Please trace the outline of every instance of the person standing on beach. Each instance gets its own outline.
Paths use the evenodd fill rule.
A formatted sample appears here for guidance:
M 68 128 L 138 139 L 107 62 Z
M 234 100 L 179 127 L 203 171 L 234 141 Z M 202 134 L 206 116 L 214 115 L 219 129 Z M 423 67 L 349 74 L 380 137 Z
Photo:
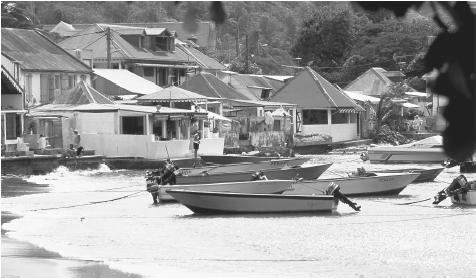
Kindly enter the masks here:
M 81 152 L 82 152 L 83 148 L 81 145 L 81 138 L 79 133 L 78 130 L 74 130 L 73 133 L 74 133 L 73 140 L 73 145 L 76 150 L 76 156 L 80 156 Z
M 199 145 L 200 145 L 200 141 L 201 137 L 200 130 L 198 130 L 194 133 L 193 137 L 193 141 L 194 155 L 194 162 L 193 166 L 196 167 L 194 166 L 198 165 L 198 158 L 197 160 Z

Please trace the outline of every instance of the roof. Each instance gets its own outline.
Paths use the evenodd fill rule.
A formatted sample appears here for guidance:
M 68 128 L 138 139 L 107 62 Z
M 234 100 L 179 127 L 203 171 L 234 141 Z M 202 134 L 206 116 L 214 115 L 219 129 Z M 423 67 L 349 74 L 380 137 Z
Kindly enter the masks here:
M 320 75 L 309 67 L 307 67 L 295 77 L 286 83 L 271 99 L 273 101 L 278 101 L 298 104 L 301 108 L 351 108 L 360 111 L 365 111 L 342 91 L 334 86 Z
M 229 103 L 234 107 L 294 107 L 298 106 L 296 104 L 279 102 L 266 101 L 254 100 L 231 100 Z
M 380 98 L 374 97 L 367 95 L 362 94 L 362 91 L 344 91 L 344 93 L 348 95 L 351 99 L 364 102 L 378 103 L 380 102 Z
M 418 108 L 421 106 L 407 102 L 406 102 L 401 104 L 403 107 L 410 108 Z
M 243 100 L 248 99 L 245 97 L 212 74 L 204 72 L 200 72 L 200 73 L 188 79 L 180 85 L 180 89 L 181 88 L 195 92 L 200 94 L 204 96 L 210 97 L 230 99 L 238 99 Z
M 66 23 L 62 21 L 60 21 L 54 28 L 49 31 L 51 33 L 56 33 L 63 37 L 67 36 L 71 36 L 78 32 L 71 24 Z
M 99 76 L 110 81 L 119 87 L 133 94 L 139 94 L 144 95 L 153 93 L 157 92 L 163 89 L 154 83 L 135 74 L 127 70 L 123 69 L 94 69 L 94 73 Z
M 418 97 L 427 97 L 427 93 L 421 92 L 405 92 L 406 95 Z
M 157 22 L 155 23 L 114 23 L 114 25 L 122 25 L 134 27 L 162 28 L 166 28 L 171 31 L 175 32 L 179 39 L 184 41 L 192 37 L 196 37 L 198 45 L 212 49 L 215 49 L 216 41 L 216 33 L 215 26 L 213 22 L 198 22 L 198 30 L 194 32 L 189 32 L 185 30 L 183 22 Z M 89 28 L 94 24 L 73 24 L 73 27 L 77 30 L 83 30 Z M 50 30 L 56 26 L 52 25 L 45 25 L 42 27 L 46 30 Z
M 83 104 L 114 104 L 114 102 L 87 84 L 83 81 L 80 81 L 75 87 L 69 90 L 62 91 L 64 92 L 55 99 L 54 104 L 82 105 Z
M 261 75 L 240 74 L 236 74 L 233 72 L 226 71 L 222 71 L 221 78 L 222 81 L 228 84 L 237 91 L 250 100 L 261 100 L 261 89 L 265 88 L 267 89 L 271 89 L 272 93 L 271 95 L 279 90 L 285 83 L 275 79 L 266 78 L 265 76 Z
M 85 64 L 40 33 L 33 30 L 6 28 L 1 28 L 1 50 L 2 54 L 11 59 L 20 62 L 22 69 L 32 71 L 48 71 L 69 72 L 90 73 L 93 71 Z
M 95 24 L 90 27 L 79 32 L 73 37 L 68 38 L 58 44 L 66 50 L 84 49 L 88 49 L 92 50 L 92 54 L 95 59 L 106 59 L 107 55 L 107 43 L 105 33 L 106 28 L 109 27 L 113 30 L 111 33 L 112 42 L 111 47 L 111 55 L 112 59 L 132 59 L 146 61 L 150 63 L 158 62 L 179 63 L 192 63 L 193 61 L 184 51 L 176 47 L 174 51 L 154 51 L 144 48 L 137 47 L 131 44 L 121 36 L 121 33 L 140 33 L 145 32 L 145 28 L 134 27 L 102 24 Z
M 142 101 L 152 101 L 167 102 L 169 101 L 180 102 L 206 101 L 208 98 L 204 96 L 175 86 L 170 87 L 166 88 L 154 93 L 139 97 L 137 100 Z
M 201 51 L 193 47 L 186 44 L 176 44 L 176 47 L 181 49 L 186 53 L 198 64 L 203 68 L 208 69 L 218 70 L 222 70 L 226 68 L 223 64 L 201 52 Z

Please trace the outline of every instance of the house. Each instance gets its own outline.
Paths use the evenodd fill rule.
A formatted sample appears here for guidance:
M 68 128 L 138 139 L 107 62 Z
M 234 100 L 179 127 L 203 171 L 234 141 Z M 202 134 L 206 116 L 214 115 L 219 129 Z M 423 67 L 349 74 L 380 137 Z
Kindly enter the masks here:
M 218 78 L 214 75 L 206 72 L 202 72 L 192 77 L 180 85 L 180 88 L 195 92 L 207 97 L 214 98 L 233 100 L 247 100 L 247 98 Z
M 105 95 L 113 98 L 119 100 L 119 99 L 124 100 L 131 99 L 138 96 L 141 96 L 157 92 L 163 89 L 163 88 L 156 85 L 155 83 L 141 77 L 125 69 L 104 69 L 96 68 L 94 70 L 94 74 L 92 82 L 93 87 Z
M 270 100 L 274 102 L 284 102 L 297 104 L 298 108 L 295 114 L 292 115 L 296 124 L 293 128 L 297 138 L 310 138 L 309 141 L 317 143 L 330 143 L 329 138 L 334 142 L 340 142 L 358 139 L 360 136 L 359 119 L 359 115 L 364 109 L 358 105 L 341 90 L 334 86 L 320 75 L 309 67 L 305 67 L 298 75 L 287 82 Z
M 216 75 L 220 71 L 225 70 L 226 67 L 215 59 L 208 56 L 199 50 L 198 46 L 193 43 L 194 42 L 189 41 L 185 43 L 178 41 L 175 46 L 183 51 L 196 62 L 196 63 L 200 68 L 200 70 L 206 72 L 211 73 Z
M 34 117 L 56 118 L 62 132 L 63 146 L 71 142 L 71 130 L 76 129 L 81 135 L 81 144 L 87 149 L 93 149 L 96 153 L 108 156 L 117 156 L 142 157 L 152 159 L 162 159 L 170 157 L 175 158 L 193 156 L 190 147 L 191 120 L 203 121 L 207 120 L 207 113 L 169 107 L 116 104 L 103 95 L 86 84 L 82 82 L 67 95 L 56 103 L 40 106 L 30 111 Z M 223 139 L 217 138 L 210 138 L 201 140 L 199 154 L 223 154 Z
M 33 30 L 2 28 L 2 37 L 1 41 L 2 49 L 2 64 L 12 75 L 16 80 L 20 87 L 24 89 L 25 95 L 25 103 L 26 107 L 42 104 L 50 103 L 65 90 L 73 88 L 79 81 L 84 80 L 89 84 L 92 72 L 92 69 L 53 42 L 48 38 L 37 31 Z
M 94 24 L 59 43 L 61 47 L 72 52 L 94 68 L 108 68 L 108 44 L 110 48 L 110 69 L 126 69 L 162 87 L 166 87 L 170 85 L 179 85 L 190 76 L 201 70 L 215 71 L 224 67 L 217 62 L 196 50 L 182 44 L 177 46 L 175 35 L 166 28 L 154 28 L 101 24 Z
M 222 71 L 216 74 L 219 78 L 229 86 L 234 89 L 249 100 L 268 100 L 285 84 L 282 80 L 263 75 L 241 74 L 229 71 Z
M 387 71 L 382 68 L 377 67 L 373 67 L 368 70 L 347 85 L 343 90 L 350 91 L 361 91 L 363 95 L 368 95 L 378 97 L 385 93 L 389 88 L 392 85 L 396 82 L 400 82 L 404 79 L 404 75 L 399 71 Z
M 179 40 L 184 41 L 190 40 L 201 47 L 211 50 L 216 50 L 216 25 L 212 21 L 207 22 L 198 22 L 198 29 L 194 32 L 190 32 L 184 28 L 184 22 L 168 22 L 146 23 L 110 23 L 113 25 L 117 25 L 146 28 L 165 28 L 173 32 Z M 44 25 L 43 29 L 52 33 L 56 33 L 60 36 L 66 38 L 71 36 L 78 32 L 79 32 L 92 26 L 94 24 L 68 24 L 61 21 L 56 25 Z

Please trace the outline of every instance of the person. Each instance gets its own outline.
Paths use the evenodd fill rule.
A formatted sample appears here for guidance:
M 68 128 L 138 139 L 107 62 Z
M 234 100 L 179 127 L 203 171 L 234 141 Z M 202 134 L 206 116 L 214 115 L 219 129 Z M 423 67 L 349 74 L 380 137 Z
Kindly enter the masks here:
M 198 165 L 198 158 L 197 160 L 199 145 L 200 145 L 200 141 L 201 137 L 200 130 L 198 130 L 194 133 L 193 137 L 193 141 L 194 155 L 194 162 L 193 166 L 196 167 L 194 166 Z
M 66 149 L 66 152 L 65 157 L 69 158 L 77 156 L 76 155 L 76 151 L 77 153 L 76 149 L 75 149 L 73 144 L 70 144 L 68 149 Z
M 45 138 L 43 134 L 40 134 L 38 141 L 38 145 L 39 149 L 43 150 L 45 149 L 47 144 L 46 141 L 46 136 Z
M 76 156 L 80 156 L 83 150 L 83 147 L 81 145 L 81 138 L 79 133 L 78 130 L 74 130 L 73 133 L 74 133 L 73 140 L 73 145 L 76 150 Z

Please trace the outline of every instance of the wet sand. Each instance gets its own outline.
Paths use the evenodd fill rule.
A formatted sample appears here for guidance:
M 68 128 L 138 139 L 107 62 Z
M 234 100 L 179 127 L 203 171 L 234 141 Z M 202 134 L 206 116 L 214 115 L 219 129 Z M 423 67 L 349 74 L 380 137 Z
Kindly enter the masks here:
M 1 235 L 1 277 L 6 278 L 17 277 L 44 278 L 53 277 L 57 278 L 61 277 L 88 278 L 137 278 L 142 276 L 126 273 L 111 269 L 106 265 L 100 262 L 79 260 L 61 257 L 58 253 L 51 252 L 26 242 L 15 240 L 6 236 L 7 231 L 3 230 L 3 224 L 22 217 L 8 212 L 1 211 L 1 222 L 2 226 Z M 40 185 L 24 181 L 21 177 L 13 176 L 2 176 L 1 181 L 1 198 L 25 195 L 44 192 L 48 191 L 47 185 Z

